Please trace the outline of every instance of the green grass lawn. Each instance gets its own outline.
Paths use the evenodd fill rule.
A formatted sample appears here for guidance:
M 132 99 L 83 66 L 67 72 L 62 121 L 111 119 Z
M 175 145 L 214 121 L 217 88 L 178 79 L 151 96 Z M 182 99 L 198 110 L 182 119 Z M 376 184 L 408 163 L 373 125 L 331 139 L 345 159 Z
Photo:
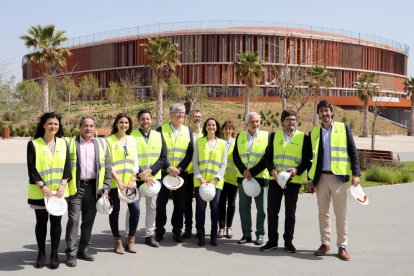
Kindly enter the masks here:
M 414 162 L 412 161 L 408 162 L 402 162 L 401 165 L 403 165 L 399 168 L 394 168 L 392 169 L 399 170 L 409 173 L 411 176 L 411 181 L 414 181 Z M 362 171 L 361 180 L 361 186 L 364 187 L 369 187 L 383 185 L 389 185 L 391 184 L 385 183 L 384 183 L 368 181 L 365 180 L 366 171 Z

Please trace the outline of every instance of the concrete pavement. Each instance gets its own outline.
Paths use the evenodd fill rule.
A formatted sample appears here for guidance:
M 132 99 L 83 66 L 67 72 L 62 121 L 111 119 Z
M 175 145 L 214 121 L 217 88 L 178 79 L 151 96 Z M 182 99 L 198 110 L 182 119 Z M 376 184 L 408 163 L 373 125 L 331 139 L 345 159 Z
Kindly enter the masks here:
M 305 194 L 299 197 L 296 229 L 294 243 L 298 250 L 297 254 L 290 254 L 283 250 L 283 240 L 279 239 L 279 249 L 269 252 L 260 252 L 259 247 L 252 245 L 236 245 L 237 240 L 242 236 L 239 216 L 236 210 L 233 228 L 234 236 L 232 240 L 220 239 L 217 247 L 210 246 L 208 237 L 206 247 L 198 247 L 195 236 L 178 245 L 172 240 L 170 220 L 172 208 L 172 201 L 168 205 L 167 235 L 160 248 L 150 248 L 144 244 L 143 232 L 145 213 L 145 204 L 141 203 L 141 217 L 137 236 L 138 254 L 117 255 L 112 252 L 112 240 L 107 216 L 98 213 L 93 231 L 91 252 L 96 256 L 95 262 L 78 261 L 77 267 L 69 268 L 64 263 L 66 259 L 64 252 L 66 246 L 64 241 L 66 214 L 62 220 L 63 230 L 60 251 L 61 266 L 56 270 L 34 268 L 37 252 L 34 230 L 35 221 L 34 212 L 26 203 L 27 173 L 25 162 L 25 146 L 27 142 L 13 139 L 9 141 L 0 141 L 0 170 L 2 191 L 0 195 L 0 275 L 71 275 L 75 273 L 86 275 L 172 275 L 263 275 L 396 275 L 414 275 L 414 266 L 412 262 L 414 243 L 414 221 L 411 214 L 414 209 L 414 183 L 406 184 L 374 187 L 364 189 L 370 200 L 369 206 L 363 206 L 352 200 L 348 200 L 349 230 L 349 251 L 351 255 L 351 261 L 347 262 L 340 261 L 336 256 L 337 248 L 333 246 L 332 252 L 324 257 L 317 257 L 312 254 L 320 245 L 317 208 L 315 195 Z M 283 232 L 284 211 L 282 208 L 279 231 L 281 237 Z M 124 224 L 125 205 L 122 205 L 120 225 Z M 407 142 L 402 149 L 411 151 L 412 143 Z M 333 220 L 333 229 L 332 244 L 335 245 L 336 235 Z M 386 144 L 398 150 L 400 141 L 396 145 Z M 208 218 L 205 230 L 209 229 Z M 50 253 L 50 245 L 46 248 Z

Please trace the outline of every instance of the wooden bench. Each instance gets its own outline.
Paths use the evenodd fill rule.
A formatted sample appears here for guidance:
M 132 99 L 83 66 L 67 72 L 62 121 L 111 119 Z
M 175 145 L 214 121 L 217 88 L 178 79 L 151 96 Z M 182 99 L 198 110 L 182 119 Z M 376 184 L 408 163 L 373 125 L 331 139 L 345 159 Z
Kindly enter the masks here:
M 97 136 L 102 137 L 109 136 L 111 133 L 111 129 L 109 128 L 98 128 L 100 129 L 96 129 Z
M 400 159 L 398 153 L 395 157 L 392 151 L 377 150 L 361 149 L 357 149 L 361 165 L 361 168 L 365 169 L 373 165 L 397 166 L 401 165 L 400 164 Z

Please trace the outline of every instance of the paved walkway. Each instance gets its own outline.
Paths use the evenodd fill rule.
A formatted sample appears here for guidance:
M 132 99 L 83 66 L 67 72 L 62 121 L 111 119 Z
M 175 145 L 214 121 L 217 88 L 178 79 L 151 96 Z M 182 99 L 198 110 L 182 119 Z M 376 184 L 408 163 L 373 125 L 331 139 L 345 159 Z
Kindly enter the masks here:
M 18 141 L 14 139 L 8 141 L 0 141 L 0 174 L 2 178 L 2 191 L 0 195 L 0 275 L 71 275 L 78 272 L 87 275 L 174 275 L 264 275 L 414 275 L 414 266 L 412 261 L 414 244 L 414 221 L 411 214 L 414 209 L 414 183 L 410 184 L 373 187 L 365 189 L 370 201 L 369 206 L 362 206 L 349 198 L 349 251 L 351 255 L 351 262 L 342 262 L 335 256 L 336 250 L 335 245 L 330 255 L 323 257 L 316 257 L 312 253 L 320 244 L 319 240 L 316 199 L 315 195 L 305 194 L 299 197 L 296 229 L 294 243 L 298 250 L 297 254 L 289 254 L 281 248 L 267 253 L 260 252 L 258 247 L 251 244 L 242 246 L 235 243 L 241 236 L 240 218 L 237 212 L 233 226 L 234 236 L 233 240 L 221 239 L 217 247 L 210 246 L 207 238 L 207 246 L 198 247 L 194 237 L 178 245 L 173 240 L 170 231 L 157 250 L 143 244 L 143 229 L 145 214 L 145 204 L 141 204 L 141 216 L 137 238 L 139 252 L 135 254 L 116 255 L 112 251 L 112 240 L 107 216 L 98 213 L 93 231 L 91 252 L 97 257 L 95 262 L 78 261 L 78 267 L 68 268 L 64 263 L 55 271 L 45 268 L 40 270 L 34 268 L 37 251 L 34 232 L 35 218 L 33 212 L 26 203 L 27 175 L 25 161 L 25 145 L 27 141 Z M 65 215 L 62 220 L 63 230 L 60 251 L 60 261 L 64 262 L 66 258 L 63 253 L 65 249 L 64 237 L 66 220 Z M 121 212 L 121 226 L 124 220 L 125 207 L 123 204 Z M 168 219 L 171 219 L 172 203 L 168 204 Z M 284 210 L 281 210 L 282 221 L 279 230 L 283 231 Z M 168 220 L 167 231 L 172 230 Z M 283 247 L 283 241 L 279 239 L 279 245 Z M 333 245 L 336 238 L 333 230 Z M 205 229 L 209 229 L 208 222 Z

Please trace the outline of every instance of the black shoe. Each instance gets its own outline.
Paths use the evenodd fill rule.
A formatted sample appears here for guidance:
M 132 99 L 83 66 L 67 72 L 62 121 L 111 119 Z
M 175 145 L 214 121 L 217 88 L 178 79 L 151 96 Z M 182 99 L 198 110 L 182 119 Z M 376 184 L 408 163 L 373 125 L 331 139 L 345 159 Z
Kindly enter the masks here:
M 152 236 L 148 236 L 150 237 L 146 237 L 145 240 L 145 244 L 151 247 L 153 247 L 158 248 L 159 246 L 159 242 L 157 242 L 155 238 Z
M 191 229 L 186 229 L 183 235 L 183 238 L 191 238 L 192 236 L 192 229 L 190 228 Z
M 256 245 L 262 245 L 264 243 L 264 239 L 263 235 L 259 235 L 254 243 Z
M 58 253 L 51 253 L 50 258 L 50 268 L 52 269 L 56 269 L 60 266 L 59 265 Z
M 238 242 L 238 244 L 243 244 L 250 243 L 252 242 L 252 238 L 250 237 L 242 236 L 242 237 Z
M 217 230 L 212 230 L 211 233 L 210 240 L 210 244 L 214 246 L 217 246 Z
M 46 262 L 45 252 L 43 251 L 39 251 L 38 254 L 36 264 L 36 268 L 43 268 L 45 266 Z
M 181 234 L 182 233 L 173 233 L 173 237 L 174 241 L 177 241 L 175 242 L 179 243 L 183 242 L 183 238 Z
M 273 250 L 275 250 L 277 247 L 277 243 L 275 243 L 268 241 L 265 245 L 260 248 L 260 251 L 267 252 Z
M 198 239 L 198 245 L 200 246 L 204 246 L 205 244 L 205 231 L 203 230 L 201 231 L 197 231 L 197 234 L 196 235 Z
M 162 239 L 163 241 L 163 234 L 157 233 L 155 235 L 155 241 L 160 242 Z
M 95 260 L 94 256 L 92 256 L 89 252 L 85 251 L 80 251 L 82 252 L 78 252 L 77 257 L 77 258 L 87 261 L 93 261 Z
M 294 253 L 296 252 L 296 248 L 294 246 L 290 241 L 289 243 L 285 243 L 284 249 L 288 251 L 290 253 Z
M 77 258 L 74 256 L 70 256 L 67 258 L 66 265 L 69 267 L 75 267 L 77 264 Z

